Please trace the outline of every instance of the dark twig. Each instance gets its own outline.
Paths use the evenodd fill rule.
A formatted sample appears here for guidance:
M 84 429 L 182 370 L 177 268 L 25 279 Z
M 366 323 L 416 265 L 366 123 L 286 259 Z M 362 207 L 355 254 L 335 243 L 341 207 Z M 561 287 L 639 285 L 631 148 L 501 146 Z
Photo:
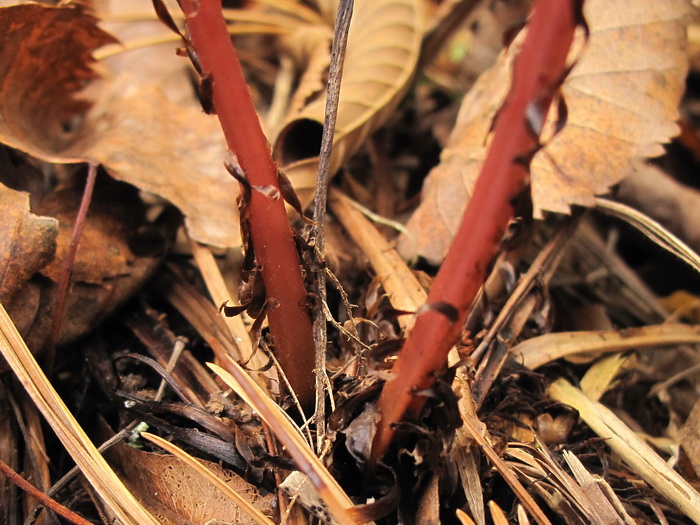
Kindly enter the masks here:
M 75 222 L 69 247 L 63 265 L 63 269 L 57 291 L 48 349 L 45 356 L 44 367 L 46 375 L 50 378 L 55 361 L 55 355 L 65 310 L 68 288 L 70 284 L 74 263 L 90 204 L 94 191 L 98 165 L 94 163 L 89 163 L 87 178 L 78 213 Z
M 347 39 L 355 0 L 341 0 L 338 9 L 332 45 L 325 118 L 320 151 L 313 216 L 314 224 L 310 237 L 315 250 L 318 267 L 315 272 L 316 291 L 319 303 L 315 314 L 314 325 L 316 387 L 316 406 L 315 417 L 317 428 L 317 446 L 320 451 L 324 435 L 325 419 L 325 387 L 326 383 L 325 372 L 327 336 L 325 312 L 323 306 L 327 301 L 325 262 L 325 243 L 324 232 L 327 201 L 329 172 L 343 69 Z

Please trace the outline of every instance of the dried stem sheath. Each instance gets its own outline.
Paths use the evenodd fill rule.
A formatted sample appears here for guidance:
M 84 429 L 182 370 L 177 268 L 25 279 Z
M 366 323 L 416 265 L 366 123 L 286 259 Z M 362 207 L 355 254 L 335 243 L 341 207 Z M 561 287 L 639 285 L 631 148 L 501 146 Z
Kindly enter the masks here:
M 236 155 L 239 164 L 252 187 L 251 197 L 247 212 L 256 256 L 261 266 L 268 299 L 275 301 L 267 313 L 276 353 L 284 371 L 302 404 L 307 407 L 312 406 L 314 393 L 314 345 L 311 321 L 306 306 L 306 293 L 300 269 L 300 262 L 279 188 L 277 169 L 271 155 L 270 147 L 261 127 L 235 50 L 231 42 L 223 15 L 220 0 L 181 0 L 180 4 L 186 16 L 186 24 L 191 42 L 204 75 L 210 78 L 212 86 L 212 100 L 223 129 L 229 149 Z
M 528 32 L 514 67 L 513 85 L 496 121 L 493 141 L 470 201 L 449 251 L 434 281 L 425 306 L 418 313 L 416 323 L 411 331 L 379 399 L 381 417 L 373 443 L 372 454 L 374 462 L 385 453 L 394 435 L 392 424 L 401 420 L 407 412 L 412 416 L 421 410 L 425 399 L 413 394 L 431 386 L 445 365 L 448 352 L 459 336 L 469 309 L 484 280 L 488 267 L 498 251 L 501 240 L 514 213 L 512 202 L 526 187 L 529 174 L 527 162 L 538 146 L 538 136 L 552 100 L 565 74 L 566 60 L 576 26 L 575 1 L 539 0 L 535 5 Z

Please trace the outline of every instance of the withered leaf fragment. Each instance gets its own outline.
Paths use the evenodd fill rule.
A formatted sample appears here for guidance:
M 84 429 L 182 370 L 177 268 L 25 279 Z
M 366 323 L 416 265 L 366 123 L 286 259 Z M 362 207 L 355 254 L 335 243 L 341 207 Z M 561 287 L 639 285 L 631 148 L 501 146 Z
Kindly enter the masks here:
M 533 119 L 534 127 L 543 127 L 543 147 L 530 159 L 533 214 L 539 219 L 545 211 L 568 213 L 573 205 L 592 206 L 594 195 L 603 193 L 633 171 L 633 158 L 658 156 L 664 151 L 661 145 L 677 133 L 678 103 L 684 88 L 687 69 L 686 26 L 690 4 L 689 0 L 643 1 L 639 2 L 587 0 L 582 7 L 590 30 L 588 41 L 582 33 L 577 48 L 568 59 L 577 61 L 560 89 L 566 107 L 551 108 L 541 126 L 542 114 Z M 403 236 L 398 248 L 408 258 L 418 253 L 435 265 L 442 261 L 474 187 L 490 141 L 491 125 L 504 100 L 510 80 L 511 63 L 523 41 L 520 34 L 492 69 L 483 74 L 465 97 L 449 141 L 441 155 L 441 163 L 431 171 L 424 185 L 421 204 L 407 224 L 412 237 Z
M 0 206 L 4 212 L 0 215 L 0 301 L 5 305 L 35 273 L 47 265 L 54 258 L 58 233 L 58 222 L 55 218 L 35 216 L 29 209 L 29 194 L 10 189 L 0 183 Z
M 99 28 L 96 19 L 82 5 L 75 3 L 61 7 L 51 7 L 40 4 L 29 3 L 0 8 L 0 138 L 1 142 L 29 153 L 36 157 L 50 160 L 65 148 L 70 140 L 70 134 L 65 130 L 74 126 L 72 119 L 82 116 L 89 107 L 88 101 L 75 98 L 76 94 L 97 76 L 92 66 L 95 61 L 92 57 L 93 50 L 117 40 Z

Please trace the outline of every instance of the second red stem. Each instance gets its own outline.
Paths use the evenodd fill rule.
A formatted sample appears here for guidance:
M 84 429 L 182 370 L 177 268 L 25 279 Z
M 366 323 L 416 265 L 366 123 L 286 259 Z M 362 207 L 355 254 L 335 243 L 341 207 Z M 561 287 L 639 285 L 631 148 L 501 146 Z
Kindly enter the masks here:
M 512 202 L 526 186 L 529 174 L 526 161 L 538 146 L 537 131 L 532 128 L 538 117 L 544 118 L 558 86 L 565 73 L 565 66 L 575 27 L 573 0 L 539 0 L 535 6 L 525 41 L 515 63 L 511 90 L 497 118 L 493 140 L 471 198 L 447 255 L 433 283 L 424 308 L 420 312 L 379 399 L 380 419 L 372 445 L 372 458 L 375 462 L 388 448 L 394 433 L 393 424 L 400 421 L 406 413 L 414 416 L 423 406 L 426 398 L 414 394 L 431 387 L 445 366 L 448 352 L 460 335 L 469 309 L 485 278 L 489 265 L 497 253 L 504 234 L 514 212 Z

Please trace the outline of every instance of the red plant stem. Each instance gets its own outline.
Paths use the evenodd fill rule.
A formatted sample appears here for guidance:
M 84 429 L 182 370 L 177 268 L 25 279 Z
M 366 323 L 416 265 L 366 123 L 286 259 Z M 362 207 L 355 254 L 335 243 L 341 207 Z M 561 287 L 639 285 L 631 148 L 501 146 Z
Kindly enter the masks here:
M 91 522 L 62 505 L 42 492 L 29 482 L 23 478 L 8 465 L 0 459 L 0 471 L 12 481 L 17 486 L 45 506 L 75 525 L 92 525 Z
M 44 360 L 44 371 L 49 378 L 52 374 L 55 361 L 56 349 L 59 339 L 67 300 L 68 290 L 71 280 L 75 259 L 85 225 L 96 182 L 98 165 L 90 161 L 88 165 L 87 178 L 80 205 L 75 221 L 68 249 L 63 262 L 63 266 L 56 294 L 52 324 L 48 346 Z
M 186 17 L 186 24 L 193 47 L 204 75 L 208 75 L 212 82 L 212 99 L 229 148 L 236 156 L 239 164 L 253 188 L 248 213 L 254 249 L 261 267 L 268 299 L 273 299 L 275 305 L 267 311 L 268 319 L 276 353 L 284 372 L 303 406 L 311 407 L 314 394 L 314 344 L 311 320 L 306 308 L 307 299 L 298 256 L 283 200 L 280 196 L 276 165 L 272 159 L 270 147 L 260 125 L 243 73 L 224 20 L 220 0 L 181 0 L 181 5 Z M 278 191 L 257 191 L 255 188 L 273 188 Z
M 421 310 L 378 401 L 381 417 L 372 445 L 372 461 L 379 459 L 390 445 L 394 432 L 393 423 L 401 421 L 405 414 L 415 415 L 423 408 L 425 397 L 413 395 L 431 386 L 444 367 L 449 350 L 461 333 L 469 308 L 484 280 L 489 265 L 497 253 L 503 236 L 514 212 L 512 201 L 526 186 L 529 174 L 525 162 L 538 145 L 539 128 L 533 115 L 544 118 L 559 85 L 565 74 L 566 60 L 575 30 L 574 0 L 538 0 L 531 18 L 527 35 L 515 64 L 511 89 L 497 118 L 493 141 L 459 228 L 442 265 L 433 283 L 425 305 Z M 454 309 L 453 316 L 445 315 Z

